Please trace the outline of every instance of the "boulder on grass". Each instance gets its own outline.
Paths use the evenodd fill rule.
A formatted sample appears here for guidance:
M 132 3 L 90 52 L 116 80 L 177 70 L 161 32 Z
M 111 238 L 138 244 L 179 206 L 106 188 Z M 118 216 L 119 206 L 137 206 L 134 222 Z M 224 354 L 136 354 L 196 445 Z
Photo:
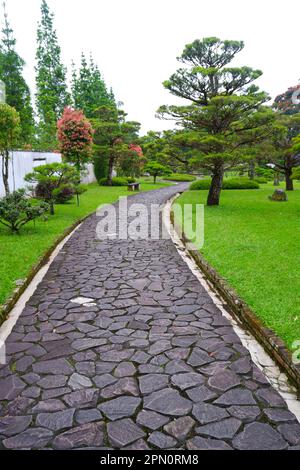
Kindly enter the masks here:
M 287 201 L 288 199 L 286 193 L 283 189 L 275 189 L 274 194 L 273 192 L 272 196 L 269 196 L 269 199 L 273 201 L 279 201 L 279 202 L 283 201 Z

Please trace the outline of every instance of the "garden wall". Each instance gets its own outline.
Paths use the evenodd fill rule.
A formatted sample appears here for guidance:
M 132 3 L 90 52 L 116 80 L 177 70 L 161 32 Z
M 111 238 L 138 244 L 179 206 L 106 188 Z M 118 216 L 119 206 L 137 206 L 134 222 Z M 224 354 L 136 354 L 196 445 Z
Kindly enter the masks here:
M 61 156 L 59 153 L 43 152 L 21 151 L 15 151 L 11 153 L 9 165 L 9 185 L 11 191 L 24 187 L 25 187 L 24 177 L 27 173 L 31 172 L 34 167 L 48 163 L 61 162 Z M 87 184 L 96 181 L 92 164 L 89 164 L 87 170 L 87 174 L 82 178 L 82 182 Z M 1 198 L 5 193 L 0 170 L 0 196 Z M 1 169 L 1 163 L 0 164 Z

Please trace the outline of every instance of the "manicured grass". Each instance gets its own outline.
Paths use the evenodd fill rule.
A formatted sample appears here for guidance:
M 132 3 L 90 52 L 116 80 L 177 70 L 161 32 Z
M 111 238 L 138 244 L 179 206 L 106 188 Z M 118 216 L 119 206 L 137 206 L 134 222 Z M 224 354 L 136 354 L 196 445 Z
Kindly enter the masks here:
M 260 190 L 240 190 L 222 191 L 220 207 L 205 207 L 205 242 L 200 251 L 210 263 L 228 282 L 256 313 L 265 325 L 273 329 L 285 342 L 290 349 L 294 340 L 300 340 L 300 277 L 299 273 L 300 259 L 300 183 L 295 183 L 296 190 L 288 193 L 288 202 L 272 202 L 267 199 L 274 189 L 272 184 L 262 185 Z M 175 202 L 190 204 L 205 203 L 208 191 L 187 191 Z
M 3 304 L 15 287 L 15 280 L 24 279 L 32 267 L 43 255 L 63 232 L 78 220 L 95 211 L 99 205 L 116 201 L 119 196 L 130 195 L 135 194 L 128 192 L 126 187 L 101 187 L 96 184 L 90 184 L 87 192 L 81 196 L 79 208 L 73 201 L 69 204 L 55 206 L 55 216 L 48 216 L 47 222 L 40 219 L 36 221 L 36 224 L 30 223 L 24 227 L 18 235 L 12 235 L 8 229 L 0 225 L 0 305 Z M 141 180 L 141 190 L 144 191 L 155 189 L 170 185 L 167 183 L 155 183 Z

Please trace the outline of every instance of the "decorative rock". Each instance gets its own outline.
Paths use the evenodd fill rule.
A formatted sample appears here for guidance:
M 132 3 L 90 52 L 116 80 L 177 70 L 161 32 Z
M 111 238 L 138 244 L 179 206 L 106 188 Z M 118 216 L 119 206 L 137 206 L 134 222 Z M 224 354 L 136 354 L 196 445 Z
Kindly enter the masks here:
M 151 411 L 146 410 L 142 410 L 138 415 L 136 421 L 139 424 L 148 428 L 152 430 L 155 430 L 161 427 L 169 421 L 169 418 L 158 413 Z
M 60 358 L 62 359 L 60 359 L 45 361 L 36 362 L 33 366 L 33 371 L 37 373 L 49 374 L 58 375 L 62 374 L 67 375 L 71 374 L 73 372 L 73 368 L 70 364 L 66 359 Z
M 258 400 L 271 407 L 284 407 L 285 403 L 282 397 L 276 392 L 271 388 L 262 388 L 264 389 L 259 389 L 255 394 L 258 399 Z
M 134 365 L 130 362 L 121 362 L 117 367 L 114 372 L 115 377 L 124 377 L 131 376 L 135 375 L 136 371 L 136 369 Z
M 36 424 L 40 426 L 54 431 L 58 431 L 64 428 L 68 428 L 72 426 L 75 409 L 70 409 L 66 410 L 53 413 L 44 413 L 38 414 L 36 420 Z
M 120 362 L 131 358 L 135 350 L 131 349 L 127 349 L 129 350 L 123 349 L 125 350 L 118 351 L 112 350 L 101 354 L 101 360 L 110 362 L 114 362 L 118 363 Z
M 281 435 L 270 426 L 270 425 L 262 423 L 252 423 L 247 425 L 246 425 L 244 430 L 233 439 L 233 444 L 236 449 L 243 450 L 282 450 L 287 448 L 287 443 L 282 439 Z
M 169 449 L 173 447 L 177 444 L 176 440 L 169 436 L 165 434 L 158 431 L 154 431 L 150 436 L 148 440 L 149 443 L 161 449 Z
M 270 421 L 271 422 L 276 424 L 282 422 L 291 422 L 295 421 L 295 416 L 289 411 L 285 409 L 280 409 L 274 408 L 272 409 L 266 409 L 265 408 L 264 413 Z
M 241 406 L 235 405 L 228 408 L 227 409 L 227 410 L 232 416 L 242 420 L 242 421 L 247 422 L 251 422 L 256 420 L 259 416 L 261 412 L 261 410 L 256 406 Z
M 169 434 L 170 434 L 178 440 L 183 441 L 187 436 L 189 434 L 195 423 L 195 422 L 191 417 L 187 416 L 185 416 L 177 419 L 164 426 L 164 430 Z
M 3 441 L 3 445 L 8 449 L 39 449 L 44 447 L 48 444 L 54 434 L 49 430 L 42 428 L 31 428 L 13 437 L 11 437 Z
M 0 380 L 0 401 L 3 400 L 12 400 L 17 397 L 26 386 L 26 385 L 18 376 L 14 375 L 11 375 L 6 378 Z
M 121 448 L 145 436 L 145 434 L 142 429 L 137 426 L 131 419 L 123 419 L 118 421 L 108 423 L 107 427 L 107 431 L 109 439 L 112 445 L 116 447 Z
M 212 423 L 196 428 L 196 433 L 219 439 L 232 439 L 240 427 L 242 422 L 234 418 L 229 418 L 222 421 Z
M 236 374 L 232 371 L 228 370 L 225 369 L 216 373 L 216 374 L 209 378 L 208 383 L 209 386 L 216 390 L 220 392 L 225 392 L 230 389 L 240 384 L 240 380 Z
M 101 374 L 103 375 L 96 376 L 93 380 L 97 387 L 101 389 L 116 382 L 118 380 L 110 374 Z
M 49 389 L 61 387 L 65 386 L 67 381 L 67 376 L 63 375 L 52 375 L 42 378 L 37 384 L 38 386 L 44 389 Z
M 88 388 L 92 386 L 92 384 L 91 380 L 87 377 L 84 376 L 77 373 L 74 373 L 70 378 L 68 383 L 70 387 L 74 390 L 79 390 L 84 388 Z
M 172 348 L 170 341 L 166 341 L 162 340 L 163 341 L 158 341 L 156 342 L 150 347 L 149 352 L 150 355 L 156 355 L 168 350 Z
M 103 430 L 102 432 L 103 425 L 102 421 L 95 423 L 91 423 L 79 426 L 65 432 L 59 435 L 54 439 L 53 443 L 53 447 L 60 450 L 76 448 L 87 447 L 99 447 L 103 445 Z
M 99 421 L 102 417 L 101 413 L 98 409 L 94 408 L 96 409 L 80 410 L 76 413 L 76 420 L 78 424 L 84 424 L 96 421 Z
M 192 414 L 197 420 L 200 424 L 204 424 L 222 420 L 223 418 L 227 418 L 229 416 L 225 409 L 209 404 L 199 403 L 193 406 Z
M 115 397 L 119 395 L 124 395 L 128 394 L 134 396 L 139 396 L 139 391 L 136 379 L 132 377 L 127 377 L 120 379 L 115 383 L 101 390 L 100 394 L 102 398 L 111 398 Z
M 153 392 L 152 394 L 145 397 L 144 402 L 144 407 L 146 408 L 163 414 L 175 416 L 180 416 L 188 414 L 191 410 L 192 406 L 192 402 L 184 398 L 180 395 L 178 391 L 171 389 L 167 388 L 157 392 Z
M 184 373 L 173 375 L 171 378 L 171 382 L 176 386 L 182 390 L 185 390 L 191 387 L 198 385 L 203 384 L 204 380 L 203 375 L 192 372 L 189 372 L 191 373 Z
M 32 417 L 30 416 L 7 416 L 3 418 L 0 418 L 0 435 L 8 437 L 17 434 L 21 433 L 27 429 L 32 421 Z
M 190 399 L 194 402 L 204 402 L 212 399 L 216 397 L 217 395 L 216 393 L 205 386 L 204 385 L 202 386 L 193 388 L 186 391 L 187 394 Z
M 192 450 L 232 450 L 232 449 L 225 441 L 212 439 L 207 439 L 197 436 L 187 442 L 187 449 Z
M 63 399 L 67 404 L 68 406 L 76 408 L 86 408 L 95 407 L 97 403 L 98 394 L 99 394 L 98 390 L 94 389 L 81 389 L 83 390 L 78 390 L 64 396 Z
M 58 399 L 50 399 L 44 401 L 42 400 L 37 403 L 32 409 L 33 414 L 34 413 L 47 412 L 52 412 L 64 410 L 66 408 L 62 401 Z
M 72 343 L 72 347 L 78 351 L 83 351 L 88 349 L 89 350 L 93 348 L 98 347 L 107 343 L 107 339 L 95 339 L 86 338 L 82 339 L 78 339 L 76 340 Z
M 168 375 L 160 374 L 147 374 L 149 375 L 141 376 L 139 379 L 139 383 L 140 389 L 142 394 L 148 394 L 161 389 L 165 388 L 168 384 L 169 379 Z
M 235 388 L 237 389 L 230 390 L 226 392 L 222 395 L 216 400 L 214 402 L 215 404 L 228 405 L 255 405 L 257 404 L 253 397 L 252 393 L 248 390 L 247 390 L 240 388 Z
M 189 364 L 195 367 L 196 366 L 202 366 L 206 364 L 210 363 L 214 361 L 215 360 L 211 357 L 204 351 L 198 348 L 194 348 L 187 362 Z
M 291 445 L 300 445 L 300 428 L 298 424 L 283 424 L 278 426 L 278 431 L 283 435 L 284 439 L 288 441 Z
M 107 417 L 113 421 L 126 417 L 129 417 L 133 415 L 140 404 L 141 403 L 141 399 L 133 397 L 122 396 L 113 400 L 103 403 L 98 407 Z
M 243 357 L 233 362 L 231 366 L 229 367 L 235 372 L 241 374 L 248 374 L 251 370 L 252 366 L 248 357 Z

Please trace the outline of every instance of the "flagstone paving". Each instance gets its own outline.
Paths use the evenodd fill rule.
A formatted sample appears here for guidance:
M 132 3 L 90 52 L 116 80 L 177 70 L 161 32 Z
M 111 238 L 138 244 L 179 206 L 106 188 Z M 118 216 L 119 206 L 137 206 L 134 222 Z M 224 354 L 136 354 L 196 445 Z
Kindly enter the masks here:
M 98 449 L 102 448 L 155 449 L 277 449 L 300 448 L 300 426 L 282 399 L 251 360 L 249 352 L 242 345 L 228 320 L 224 317 L 178 253 L 171 240 L 96 240 L 95 229 L 99 218 L 94 214 L 74 233 L 54 261 L 45 277 L 25 307 L 7 342 L 8 364 L 0 367 L 0 448 L 7 449 Z M 185 184 L 133 196 L 129 203 L 163 203 Z

